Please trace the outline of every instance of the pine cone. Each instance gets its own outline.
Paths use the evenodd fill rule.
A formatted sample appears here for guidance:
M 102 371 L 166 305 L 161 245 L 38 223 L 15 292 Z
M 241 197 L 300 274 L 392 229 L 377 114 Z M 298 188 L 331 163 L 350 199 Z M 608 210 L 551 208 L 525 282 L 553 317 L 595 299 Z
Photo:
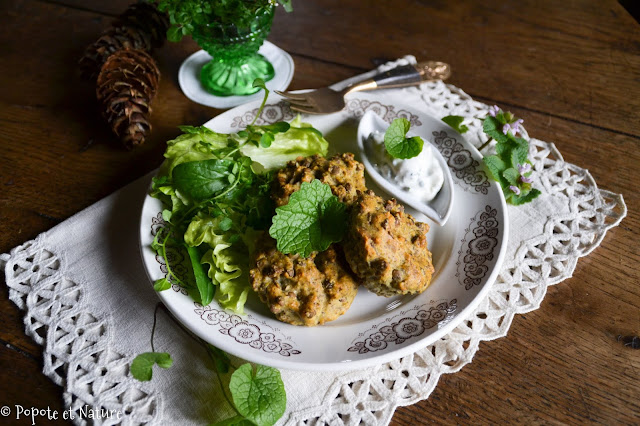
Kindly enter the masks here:
M 146 2 L 131 5 L 127 10 L 114 21 L 113 27 L 125 27 L 136 28 L 141 32 L 149 35 L 153 48 L 161 47 L 166 37 L 166 33 L 170 25 L 168 17 L 166 13 L 158 11 L 154 5 Z
M 96 95 L 102 109 L 103 116 L 127 149 L 131 149 L 144 143 L 146 136 L 151 130 L 149 118 L 151 111 L 150 103 L 155 96 L 159 85 L 160 73 L 154 59 L 143 50 L 119 50 L 110 55 L 102 67 L 97 79 Z
M 117 18 L 112 27 L 105 31 L 98 40 L 88 47 L 79 62 L 82 76 L 94 80 L 108 57 L 116 51 L 124 49 L 135 49 L 150 52 L 153 47 L 159 47 L 163 43 L 169 24 L 167 15 L 158 11 L 154 6 L 148 3 L 133 4 L 121 15 Z

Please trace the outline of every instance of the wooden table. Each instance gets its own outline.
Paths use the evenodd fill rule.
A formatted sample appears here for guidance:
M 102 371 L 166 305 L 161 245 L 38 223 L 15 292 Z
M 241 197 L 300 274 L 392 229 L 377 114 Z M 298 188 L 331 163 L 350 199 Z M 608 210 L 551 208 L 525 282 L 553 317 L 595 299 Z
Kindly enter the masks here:
M 399 0 L 391 1 L 294 0 L 294 14 L 278 12 L 269 40 L 291 53 L 297 66 L 291 89 L 321 87 L 370 69 L 381 62 L 412 53 L 420 60 L 437 59 L 450 63 L 454 71 L 450 81 L 480 101 L 501 106 L 524 118 L 529 135 L 555 143 L 566 160 L 590 170 L 599 187 L 623 194 L 630 213 L 619 226 L 609 232 L 599 248 L 579 261 L 573 277 L 550 289 L 540 309 L 515 318 L 506 338 L 482 344 L 472 363 L 456 374 L 444 376 L 428 400 L 397 410 L 392 423 L 400 426 L 427 423 L 466 424 L 549 423 L 640 423 L 640 352 L 626 345 L 624 337 L 640 335 L 640 200 L 637 189 L 640 176 L 640 24 L 614 0 L 568 2 L 521 0 L 499 2 Z M 199 125 L 221 112 L 189 101 L 178 88 L 177 73 L 181 61 L 198 48 L 190 39 L 155 51 L 162 75 L 160 92 L 153 105 L 153 133 L 145 145 L 131 153 L 122 149 L 102 122 L 96 108 L 92 85 L 78 79 L 76 64 L 83 51 L 126 7 L 129 1 L 19 0 L 0 4 L 0 190 L 0 254 L 28 240 L 158 166 L 167 140 L 177 136 L 179 124 Z M 0 405 L 46 407 L 62 411 L 61 390 L 42 374 L 41 348 L 24 335 L 21 312 L 9 300 L 6 288 L 0 290 L 2 317 L 0 360 Z

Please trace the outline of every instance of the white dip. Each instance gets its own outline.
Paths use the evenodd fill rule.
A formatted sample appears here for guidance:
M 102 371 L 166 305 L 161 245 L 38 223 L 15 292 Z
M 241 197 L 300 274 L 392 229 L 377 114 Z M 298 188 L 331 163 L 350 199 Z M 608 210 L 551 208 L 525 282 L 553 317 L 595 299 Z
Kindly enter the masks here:
M 372 156 L 370 160 L 372 164 L 385 179 L 396 185 L 416 198 L 424 202 L 432 200 L 443 186 L 444 180 L 444 174 L 437 160 L 433 154 L 431 145 L 425 141 L 422 151 L 418 156 L 408 159 L 395 159 L 387 153 L 384 143 L 384 132 L 374 131 L 369 137 L 367 141 L 370 145 Z

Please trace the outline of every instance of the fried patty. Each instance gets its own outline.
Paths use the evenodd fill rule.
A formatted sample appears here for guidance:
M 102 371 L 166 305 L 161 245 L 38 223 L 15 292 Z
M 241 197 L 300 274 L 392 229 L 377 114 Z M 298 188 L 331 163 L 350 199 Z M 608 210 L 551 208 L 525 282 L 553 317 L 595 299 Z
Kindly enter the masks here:
M 345 256 L 352 270 L 369 290 L 379 295 L 388 297 L 398 295 L 422 293 L 429 285 L 434 271 L 432 263 L 432 255 L 427 248 L 426 234 L 430 228 L 427 224 L 415 221 L 412 216 L 404 212 L 404 208 L 394 200 L 385 201 L 371 191 L 361 192 L 351 209 L 349 229 L 343 243 Z
M 302 182 L 310 182 L 316 179 L 330 186 L 333 194 L 338 197 L 340 201 L 348 205 L 352 204 L 357 199 L 357 191 L 366 191 L 363 164 L 355 160 L 353 153 L 345 153 L 340 155 L 336 155 L 328 159 L 319 155 L 308 157 L 300 157 L 290 162 L 282 169 L 277 172 L 272 189 L 272 197 L 277 207 L 287 204 L 291 194 L 299 189 Z
M 280 253 L 276 248 L 276 242 L 265 232 L 258 242 L 252 261 L 253 267 L 250 271 L 250 282 L 262 301 L 280 321 L 295 325 L 313 326 L 334 320 L 346 312 L 356 296 L 358 283 L 346 263 L 341 247 L 332 244 L 325 252 L 314 252 L 307 259 L 297 255 Z

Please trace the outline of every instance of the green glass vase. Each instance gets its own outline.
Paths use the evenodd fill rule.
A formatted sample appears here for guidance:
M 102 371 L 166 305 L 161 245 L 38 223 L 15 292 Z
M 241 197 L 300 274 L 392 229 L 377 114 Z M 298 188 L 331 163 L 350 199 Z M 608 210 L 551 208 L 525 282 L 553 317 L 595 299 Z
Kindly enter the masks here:
M 202 67 L 200 74 L 200 81 L 207 91 L 217 96 L 247 95 L 255 93 L 261 89 L 253 87 L 253 83 L 256 78 L 262 78 L 265 82 L 272 79 L 275 74 L 273 66 L 265 57 L 257 52 L 270 32 L 274 14 L 274 7 L 259 12 L 249 26 L 243 28 L 235 25 L 224 25 L 215 22 L 205 25 L 195 27 L 192 36 L 198 45 L 210 54 L 213 59 Z

